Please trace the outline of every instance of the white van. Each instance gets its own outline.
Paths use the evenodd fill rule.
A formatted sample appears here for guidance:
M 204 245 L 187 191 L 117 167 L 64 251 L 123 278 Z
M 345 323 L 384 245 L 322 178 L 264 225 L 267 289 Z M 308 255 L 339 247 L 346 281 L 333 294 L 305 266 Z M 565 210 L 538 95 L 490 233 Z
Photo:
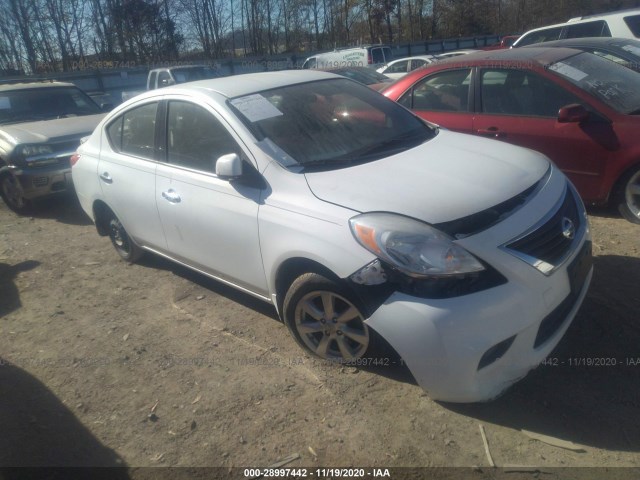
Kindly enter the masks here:
M 303 69 L 325 69 L 343 67 L 367 67 L 365 66 L 375 67 L 383 65 L 389 62 L 393 59 L 392 51 L 390 47 L 386 45 L 368 45 L 359 47 L 339 49 L 329 52 L 314 55 L 306 59 L 302 66 Z
M 574 18 L 565 23 L 534 29 L 525 33 L 513 44 L 513 48 L 549 41 L 567 38 L 600 37 L 640 38 L 640 9 L 636 8 L 605 14 L 587 16 Z

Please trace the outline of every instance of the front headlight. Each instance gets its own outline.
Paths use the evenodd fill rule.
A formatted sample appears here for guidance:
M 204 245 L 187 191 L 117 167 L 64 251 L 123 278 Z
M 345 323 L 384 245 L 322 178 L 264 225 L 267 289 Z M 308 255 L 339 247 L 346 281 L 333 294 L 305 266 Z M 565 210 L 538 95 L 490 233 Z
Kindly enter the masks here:
M 58 159 L 54 157 L 53 158 L 54 150 L 51 145 L 43 145 L 35 144 L 31 145 L 27 144 L 18 147 L 15 154 L 14 161 L 25 166 L 41 166 L 58 163 Z
M 351 218 L 349 222 L 352 233 L 361 245 L 384 261 L 407 275 L 414 277 L 432 277 L 458 275 L 479 272 L 485 269 L 478 259 L 454 242 L 452 238 L 425 223 L 401 215 L 389 213 L 366 213 Z
M 18 155 L 23 158 L 27 159 L 25 158 L 36 156 L 52 154 L 53 150 L 51 146 L 47 145 L 23 145 L 18 148 Z

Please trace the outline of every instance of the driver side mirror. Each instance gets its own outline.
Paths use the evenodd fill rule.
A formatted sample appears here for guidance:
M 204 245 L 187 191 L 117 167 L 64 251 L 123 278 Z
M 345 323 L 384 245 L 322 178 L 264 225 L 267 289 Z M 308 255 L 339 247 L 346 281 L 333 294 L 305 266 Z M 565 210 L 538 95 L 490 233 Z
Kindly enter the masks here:
M 581 123 L 589 118 L 589 113 L 582 104 L 571 104 L 563 107 L 559 109 L 558 116 L 558 123 Z
M 238 154 L 234 153 L 223 155 L 218 158 L 215 163 L 215 174 L 220 178 L 228 180 L 232 180 L 238 178 L 242 175 L 242 161 Z

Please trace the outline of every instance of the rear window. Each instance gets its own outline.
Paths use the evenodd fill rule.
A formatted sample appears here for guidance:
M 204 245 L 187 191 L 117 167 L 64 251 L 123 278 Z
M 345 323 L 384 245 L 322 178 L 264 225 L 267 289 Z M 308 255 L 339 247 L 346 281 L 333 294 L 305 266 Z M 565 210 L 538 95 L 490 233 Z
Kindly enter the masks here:
M 624 20 L 627 25 L 628 26 L 632 33 L 636 38 L 640 38 L 640 15 L 634 15 L 632 16 L 624 17 Z
M 599 21 L 586 22 L 570 25 L 566 28 L 565 38 L 571 38 L 596 37 L 611 37 L 611 33 L 607 24 L 604 20 Z

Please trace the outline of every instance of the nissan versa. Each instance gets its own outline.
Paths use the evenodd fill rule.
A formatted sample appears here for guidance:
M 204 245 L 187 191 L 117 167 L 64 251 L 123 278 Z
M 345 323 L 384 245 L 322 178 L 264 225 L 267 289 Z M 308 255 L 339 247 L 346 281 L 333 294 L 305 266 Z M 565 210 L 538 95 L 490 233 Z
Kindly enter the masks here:
M 493 399 L 545 359 L 562 337 L 583 300 L 592 275 L 590 232 L 584 208 L 573 186 L 547 158 L 531 150 L 436 128 L 365 86 L 326 72 L 294 71 L 244 75 L 180 85 L 140 95 L 110 113 L 73 156 L 72 175 L 80 201 L 101 235 L 109 236 L 121 258 L 133 263 L 145 250 L 164 256 L 273 304 L 300 347 L 323 359 L 347 362 L 372 355 L 374 339 L 381 335 L 401 356 L 417 381 L 436 400 L 467 402 Z

